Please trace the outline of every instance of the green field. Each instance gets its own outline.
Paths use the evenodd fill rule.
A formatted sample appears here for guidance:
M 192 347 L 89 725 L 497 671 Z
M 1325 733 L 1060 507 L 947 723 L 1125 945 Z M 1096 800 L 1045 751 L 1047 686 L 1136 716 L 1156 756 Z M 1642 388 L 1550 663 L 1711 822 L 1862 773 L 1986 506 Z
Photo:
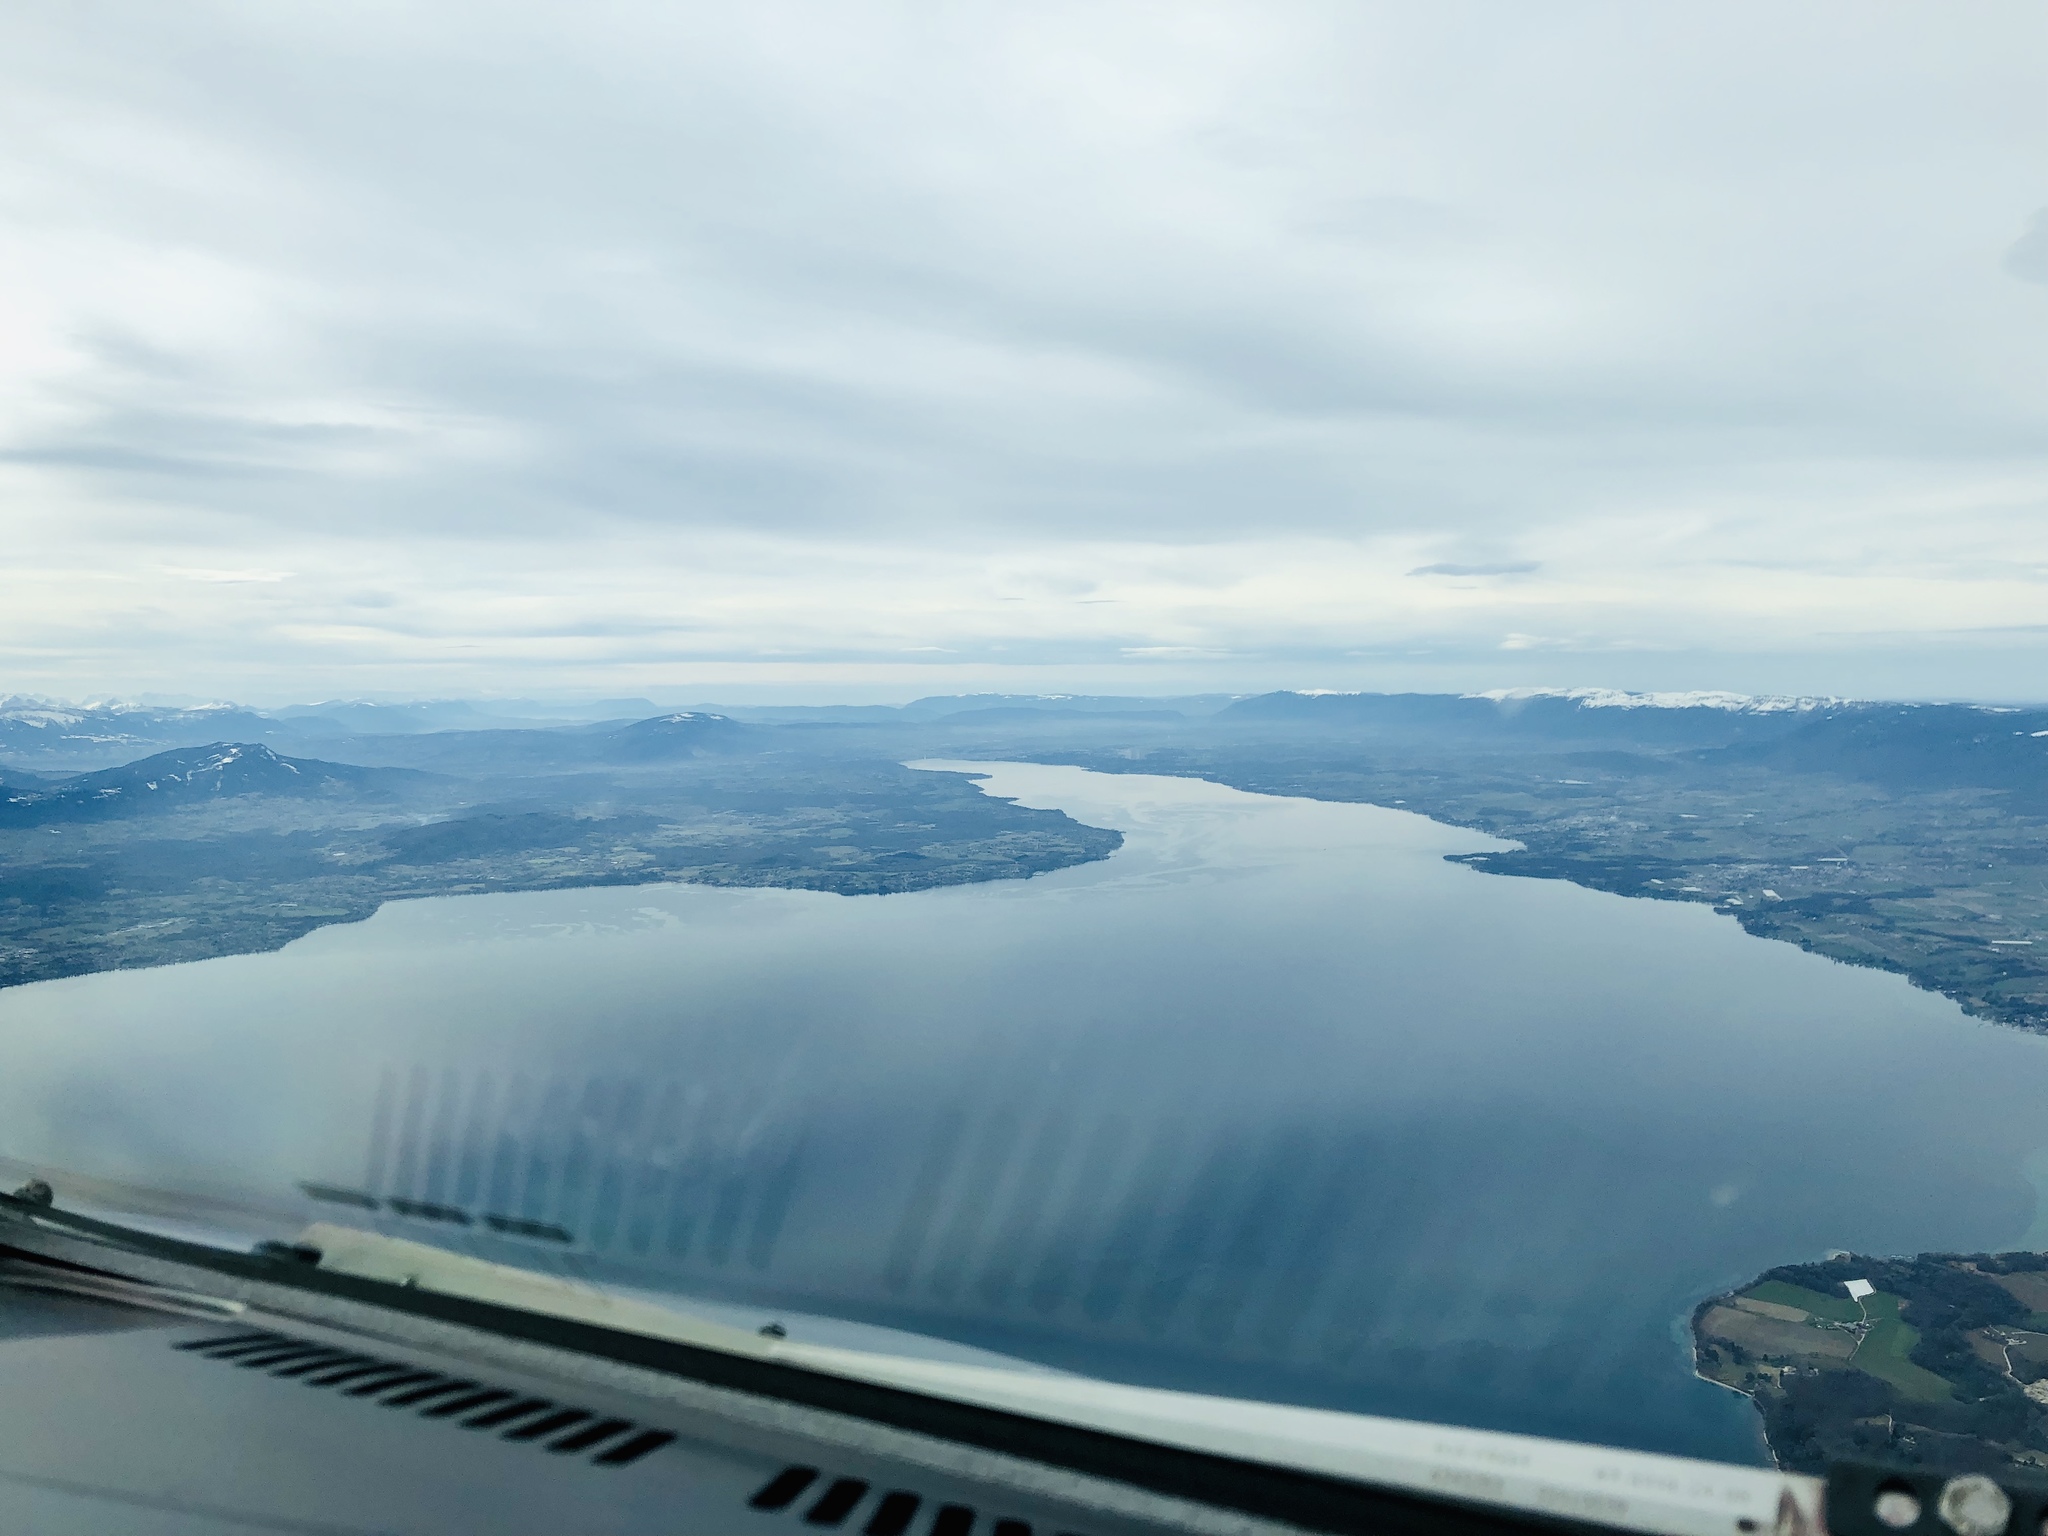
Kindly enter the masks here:
M 1855 1303 L 1844 1296 L 1833 1297 L 1781 1281 L 1768 1281 L 1751 1288 L 1744 1294 L 1760 1301 L 1799 1308 L 1827 1321 L 1850 1323 L 1857 1321 L 1862 1315 Z
M 1926 1402 L 1947 1401 L 1954 1395 L 1947 1380 L 1911 1362 L 1909 1355 L 1920 1334 L 1899 1317 L 1899 1297 L 1880 1292 L 1865 1301 L 1873 1326 L 1850 1361 L 1853 1366 L 1888 1383 L 1909 1399 Z

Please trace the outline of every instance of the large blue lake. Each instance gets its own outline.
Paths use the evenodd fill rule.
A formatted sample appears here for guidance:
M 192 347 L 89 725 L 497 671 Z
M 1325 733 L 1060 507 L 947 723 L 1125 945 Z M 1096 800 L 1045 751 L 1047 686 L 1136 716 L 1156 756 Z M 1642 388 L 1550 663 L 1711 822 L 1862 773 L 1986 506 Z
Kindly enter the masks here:
M 1769 1266 L 1825 1253 L 1997 1248 L 2045 1241 L 2027 1171 L 2048 1165 L 2048 1040 L 1980 1024 L 1902 981 L 1750 938 L 1709 910 L 1476 873 L 1443 857 L 1498 845 L 1396 810 L 1255 796 L 1187 780 L 996 763 L 984 787 L 1127 835 L 1111 859 L 1035 879 L 876 898 L 670 885 L 405 902 L 266 954 L 48 983 L 0 993 L 0 1151 L 92 1173 L 289 1201 L 307 1179 L 560 1225 L 576 1247 L 522 1250 L 621 1283 L 900 1327 L 1116 1377 L 1754 1461 L 1763 1455 L 1749 1404 L 1691 1376 L 1684 1319 L 1697 1299 Z M 389 1230 L 463 1245 L 473 1238 L 441 1223 L 392 1219 Z

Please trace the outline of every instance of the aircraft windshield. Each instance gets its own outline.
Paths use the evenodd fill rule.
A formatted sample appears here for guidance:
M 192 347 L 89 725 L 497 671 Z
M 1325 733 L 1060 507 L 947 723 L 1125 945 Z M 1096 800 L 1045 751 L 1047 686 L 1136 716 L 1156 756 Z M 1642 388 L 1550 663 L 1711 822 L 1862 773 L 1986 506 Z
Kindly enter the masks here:
M 60 1210 L 227 1248 L 340 1255 L 366 1233 L 761 1338 L 1817 1471 L 1842 1459 L 2028 1477 L 2048 1466 L 2048 696 L 2042 681 L 2048 248 L 2039 18 L 2015 6 L 1875 15 L 1700 6 L 1084 8 L 472 7 L 393 12 L 26 8 L 1 21 L 0 273 L 0 1183 Z

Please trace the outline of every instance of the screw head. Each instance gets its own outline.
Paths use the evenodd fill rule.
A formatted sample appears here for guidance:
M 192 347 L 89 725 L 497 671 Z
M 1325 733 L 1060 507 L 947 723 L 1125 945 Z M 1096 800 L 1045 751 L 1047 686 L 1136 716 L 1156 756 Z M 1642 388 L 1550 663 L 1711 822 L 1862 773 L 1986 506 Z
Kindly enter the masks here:
M 1978 1473 L 1952 1478 L 1942 1488 L 1937 1507 L 1941 1520 L 1959 1536 L 2002 1536 L 2012 1515 L 2011 1500 L 1995 1481 Z
M 1880 1523 L 1894 1530 L 1903 1530 L 1917 1523 L 1922 1513 L 1920 1502 L 1912 1492 L 1903 1487 L 1894 1486 L 1882 1489 L 1874 1500 L 1873 1513 Z

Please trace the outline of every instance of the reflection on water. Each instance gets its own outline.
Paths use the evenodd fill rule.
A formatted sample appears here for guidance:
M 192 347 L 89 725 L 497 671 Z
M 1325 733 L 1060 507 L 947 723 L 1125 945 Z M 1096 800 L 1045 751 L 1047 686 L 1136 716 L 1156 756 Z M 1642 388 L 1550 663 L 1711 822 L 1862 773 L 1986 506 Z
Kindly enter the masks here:
M 729 1083 L 718 1090 L 679 1079 L 533 1077 L 515 1072 L 501 1085 L 493 1072 L 415 1066 L 404 1076 L 387 1069 L 376 1096 L 363 1189 L 311 1184 L 314 1198 L 451 1226 L 560 1242 L 588 1254 L 639 1261 L 703 1261 L 720 1270 L 739 1253 L 752 1271 L 767 1271 L 801 1166 L 803 1126 L 785 1123 L 773 1136 L 759 1130 L 765 1100 L 745 1101 Z
M 1253 797 L 1199 783 L 997 764 L 989 788 L 1127 832 L 1114 858 L 1033 880 L 877 898 L 668 886 L 410 902 L 271 954 L 53 983 L 0 994 L 11 1069 L 0 1088 L 6 1151 L 91 1172 L 238 1191 L 430 1240 L 630 1284 L 928 1332 L 1073 1368 L 1159 1382 L 1746 1459 L 1760 1454 L 1748 1405 L 1691 1377 L 1681 1323 L 1695 1299 L 1759 1269 L 1826 1250 L 1980 1249 L 2015 1242 L 2032 1222 L 2048 1042 L 1976 1024 L 1902 982 L 1750 939 L 1708 911 L 1477 874 L 1442 858 L 1490 843 L 1395 811 Z

